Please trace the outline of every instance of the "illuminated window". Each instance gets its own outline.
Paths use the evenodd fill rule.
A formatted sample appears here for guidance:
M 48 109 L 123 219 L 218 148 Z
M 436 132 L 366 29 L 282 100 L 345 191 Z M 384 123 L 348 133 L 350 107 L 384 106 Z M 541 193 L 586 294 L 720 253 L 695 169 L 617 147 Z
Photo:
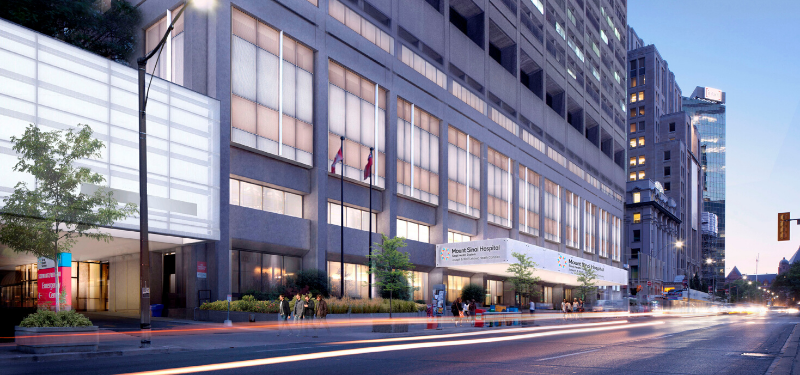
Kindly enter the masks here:
M 430 230 L 429 226 L 423 224 L 419 224 L 401 219 L 397 219 L 397 237 L 401 237 L 410 240 L 428 243 L 430 242 L 429 234 Z
M 561 203 L 560 186 L 546 179 L 545 180 L 545 192 L 544 196 L 545 202 L 545 239 L 556 242 L 561 242 L 561 209 Z
M 635 108 L 631 108 L 630 111 L 630 117 L 632 118 L 637 116 L 637 109 Z
M 602 257 L 608 257 L 610 252 L 610 231 L 611 217 L 610 213 L 604 210 L 600 209 L 599 211 L 600 221 L 600 231 L 599 235 L 600 239 L 600 248 L 599 255 Z
M 633 222 L 634 224 L 641 223 L 641 213 L 638 212 L 633 214 Z
M 345 270 L 344 281 L 346 294 L 351 298 L 355 298 L 364 299 L 369 298 L 369 266 L 361 264 L 344 263 Z M 341 263 L 338 261 L 327 261 L 329 284 L 332 295 L 340 295 L 341 277 Z
M 638 159 L 638 164 L 640 165 L 644 165 L 645 163 L 645 156 L 639 156 Z
M 579 248 L 580 235 L 579 231 L 580 227 L 580 198 L 575 194 L 566 190 L 565 195 L 566 204 L 565 215 L 566 230 L 565 235 L 565 244 L 570 247 Z
M 181 16 L 176 22 L 159 56 L 155 56 L 147 61 L 146 70 L 149 74 L 154 72 L 155 76 L 179 85 L 183 85 L 184 57 L 184 24 L 185 16 Z M 174 16 L 181 11 L 182 5 L 171 11 L 167 10 L 167 15 L 152 26 L 147 29 L 145 36 L 145 43 L 147 51 L 152 51 L 155 47 L 160 42 L 167 30 L 168 25 L 172 22 Z
M 630 79 L 631 83 L 631 87 L 636 87 L 637 85 L 637 77 L 631 77 Z
M 476 217 L 480 217 L 480 193 L 481 143 L 468 135 L 451 126 L 448 129 L 448 158 L 449 162 L 448 173 L 448 209 Z
M 636 139 L 634 138 L 630 140 L 630 146 L 631 148 L 635 148 L 636 146 Z
M 635 93 L 631 93 L 630 96 L 630 103 L 635 103 L 637 100 L 637 94 Z
M 637 165 L 637 161 L 636 157 L 631 157 L 630 160 L 630 166 L 635 166 Z
M 636 181 L 636 172 L 630 172 L 629 180 L 632 181 Z
M 397 111 L 398 115 L 397 127 L 398 131 L 397 146 L 397 173 L 398 193 L 438 205 L 439 201 L 439 162 L 439 133 L 441 120 L 420 109 L 413 104 L 398 97 Z
M 394 40 L 390 35 L 362 17 L 356 12 L 338 1 L 334 0 L 329 2 L 329 15 L 344 25 L 351 29 L 365 38 L 369 41 L 390 54 L 394 54 Z
M 622 227 L 620 218 L 611 215 L 612 221 L 612 231 L 611 235 L 612 245 L 612 260 L 616 261 L 620 261 L 621 255 L 621 229 Z
M 465 242 L 471 241 L 471 238 L 467 235 L 462 234 L 456 232 L 448 231 L 448 243 L 452 243 Z
M 640 91 L 639 93 L 638 91 L 638 101 L 643 101 L 644 99 L 644 91 Z
M 634 192 L 632 195 L 633 199 L 633 203 L 640 203 L 641 199 L 641 193 L 639 192 Z
M 303 208 L 301 195 L 291 193 L 234 179 L 230 179 L 230 204 L 281 214 L 302 218 L 302 214 Z
M 639 107 L 638 114 L 640 116 L 646 115 L 645 114 L 645 107 L 643 106 L 641 107 Z
M 645 179 L 645 171 L 639 171 L 638 174 L 638 179 L 641 180 Z
M 596 243 L 595 232 L 596 216 L 595 212 L 596 206 L 588 201 L 584 200 L 584 251 L 590 253 L 595 253 L 595 241 Z
M 510 170 L 512 162 L 510 158 L 502 154 L 491 148 L 488 148 L 487 157 L 488 161 L 487 170 L 487 207 L 488 221 L 505 226 L 511 226 L 511 206 L 512 182 Z
M 458 276 L 448 275 L 447 278 L 447 299 L 449 303 L 454 302 L 456 298 L 460 298 L 462 289 L 470 283 L 470 278 Z
M 345 206 L 344 218 L 345 222 L 345 227 L 366 231 L 370 226 L 369 224 L 370 220 L 368 211 Z M 341 205 L 332 202 L 328 202 L 328 224 L 336 225 L 339 226 L 341 222 Z M 372 232 L 377 232 L 377 214 L 373 213 L 371 218 L 372 226 Z
M 638 140 L 638 145 L 640 146 L 644 146 L 645 144 L 645 137 L 639 137 Z
M 540 204 L 539 191 L 539 182 L 540 176 L 536 173 L 520 164 L 519 171 L 519 230 L 522 232 L 537 236 L 539 235 Z
M 631 123 L 630 126 L 630 131 L 631 133 L 635 133 L 637 131 L 637 127 L 636 123 Z

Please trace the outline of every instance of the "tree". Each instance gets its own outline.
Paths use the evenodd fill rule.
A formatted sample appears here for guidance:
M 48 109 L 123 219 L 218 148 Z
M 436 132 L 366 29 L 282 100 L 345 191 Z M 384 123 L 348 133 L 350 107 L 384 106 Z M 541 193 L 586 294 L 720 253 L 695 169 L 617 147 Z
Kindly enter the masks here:
M 405 277 L 399 276 L 396 277 L 392 276 L 390 281 L 394 283 L 395 282 L 403 285 L 403 287 L 393 291 L 381 289 L 381 297 L 388 299 L 391 297 L 395 299 L 402 300 L 411 300 L 413 293 L 407 279 Z
M 585 263 L 581 263 L 581 269 L 576 272 L 577 278 L 579 285 L 578 289 L 581 294 L 581 299 L 587 301 L 586 297 L 589 293 L 593 292 L 595 288 L 595 284 L 597 280 L 597 274 L 595 270 L 589 265 Z
M 130 2 L 123 0 L 111 0 L 107 7 L 103 5 L 104 1 L 92 0 L 0 0 L 0 17 L 23 26 L 118 62 L 126 64 L 136 47 L 136 38 L 139 31 L 140 14 L 138 8 Z
M 482 286 L 474 283 L 470 283 L 463 287 L 460 296 L 463 301 L 469 301 L 474 300 L 479 303 L 485 300 L 486 296 L 486 289 Z
M 326 272 L 318 269 L 309 269 L 297 272 L 295 276 L 290 278 L 289 283 L 289 287 L 290 293 L 299 293 L 303 294 L 310 293 L 315 296 L 317 295 L 321 295 L 326 299 L 329 295 L 328 276 Z
M 516 252 L 512 252 L 512 256 L 516 258 L 517 262 L 509 265 L 507 272 L 515 275 L 507 279 L 514 286 L 515 292 L 521 296 L 531 298 L 536 296 L 541 292 L 534 290 L 534 286 L 540 282 L 540 277 L 532 275 L 538 265 L 528 255 Z
M 95 240 L 109 242 L 112 238 L 110 234 L 93 231 L 102 226 L 108 226 L 138 212 L 134 204 L 121 206 L 109 191 L 101 188 L 89 195 L 80 191 L 83 184 L 101 185 L 105 180 L 103 176 L 85 167 L 75 167 L 75 162 L 84 159 L 99 158 L 104 145 L 100 140 L 92 139 L 92 131 L 89 125 L 79 125 L 77 129 L 44 132 L 34 125 L 29 125 L 21 137 L 12 136 L 13 150 L 19 155 L 17 164 L 13 167 L 14 171 L 32 175 L 36 181 L 36 187 L 31 190 L 26 182 L 17 183 L 12 194 L 3 199 L 4 205 L 0 214 L 3 225 L 0 229 L 0 242 L 14 251 L 57 260 L 60 253 L 70 252 L 79 237 L 86 237 Z M 58 312 L 61 299 L 60 295 L 55 307 Z M 56 291 L 60 291 L 57 278 L 56 276 Z
M 370 274 L 375 275 L 378 281 L 375 284 L 383 290 L 389 292 L 390 310 L 390 318 L 392 318 L 392 305 L 393 293 L 409 289 L 407 280 L 409 276 L 410 270 L 414 268 L 409 259 L 409 254 L 398 250 L 398 249 L 406 246 L 405 239 L 401 237 L 390 238 L 384 235 L 381 235 L 382 242 L 373 244 L 373 253 L 369 256 L 370 260 L 369 269 Z
M 690 281 L 690 287 L 691 289 L 703 291 L 701 288 L 702 285 L 699 278 L 699 274 L 697 273 L 695 273 L 693 278 Z
M 778 295 L 779 298 L 783 299 L 788 297 L 788 300 L 793 302 L 800 299 L 800 262 L 794 262 L 786 272 L 777 276 L 774 282 L 770 285 L 770 290 Z

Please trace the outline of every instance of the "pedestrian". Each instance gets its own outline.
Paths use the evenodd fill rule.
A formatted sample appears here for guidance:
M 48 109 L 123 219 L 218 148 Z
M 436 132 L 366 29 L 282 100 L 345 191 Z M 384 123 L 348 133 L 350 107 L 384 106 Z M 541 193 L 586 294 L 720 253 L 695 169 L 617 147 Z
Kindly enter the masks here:
M 584 301 L 583 299 L 579 299 L 579 310 L 581 313 L 585 312 Z
M 529 310 L 530 314 L 534 314 L 535 310 L 535 303 L 532 299 L 529 303 Z
M 468 307 L 469 314 L 472 321 L 472 324 L 474 327 L 475 323 L 475 319 L 477 307 L 476 302 L 473 298 L 470 303 Z
M 327 303 L 322 297 L 319 293 L 316 298 L 317 299 L 316 308 L 316 318 L 318 319 L 319 325 L 323 325 L 330 334 L 330 330 L 327 324 L 326 318 L 328 313 L 328 308 Z
M 470 319 L 469 305 L 468 301 L 462 301 L 461 305 L 462 307 L 463 315 L 466 321 L 468 322 Z
M 295 297 L 295 303 L 293 311 L 294 319 L 294 323 L 298 331 L 298 336 L 302 335 L 301 334 L 302 327 L 301 327 L 303 316 L 304 307 L 303 306 L 304 304 L 300 293 L 297 293 Z
M 287 328 L 286 326 L 287 322 L 291 315 L 290 306 L 288 301 L 282 293 L 279 297 L 279 331 L 277 335 L 280 336 L 281 331 Z
M 460 298 L 456 298 L 456 300 L 452 303 L 451 308 L 451 312 L 453 316 L 454 320 L 454 327 L 458 327 L 462 317 L 463 317 L 463 308 L 461 305 L 461 300 Z
M 304 298 L 303 307 L 304 307 L 303 314 L 303 318 L 306 328 L 310 328 L 314 326 L 312 324 L 314 319 L 315 307 L 314 300 L 310 300 L 310 295 L 306 295 Z
M 566 310 L 566 299 L 563 299 L 561 305 L 561 309 L 563 316 L 565 320 L 567 319 Z
M 575 316 L 576 319 L 581 317 L 582 316 L 577 313 L 581 312 L 579 310 L 579 303 L 577 298 L 574 298 L 573 300 L 572 307 L 573 311 L 576 315 Z

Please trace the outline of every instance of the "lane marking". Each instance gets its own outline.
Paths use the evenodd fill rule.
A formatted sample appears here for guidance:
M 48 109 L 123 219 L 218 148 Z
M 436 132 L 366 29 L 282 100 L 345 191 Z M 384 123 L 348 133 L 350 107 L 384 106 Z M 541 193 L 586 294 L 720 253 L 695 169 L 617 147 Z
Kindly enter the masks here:
M 319 348 L 317 347 L 295 347 L 297 348 L 292 348 L 274 349 L 264 350 L 254 351 L 253 353 L 269 352 L 278 351 L 282 351 L 298 349 L 315 348 Z
M 590 328 L 561 330 L 509 336 L 472 339 L 466 340 L 402 344 L 331 351 L 287 356 L 204 365 L 131 373 L 139 375 L 168 375 L 194 373 L 198 372 L 228 370 L 240 368 L 259 366 L 327 358 L 405 350 L 481 344 L 522 340 L 534 338 L 577 333 L 588 333 L 663 325 L 664 321 Z
M 579 352 L 563 355 L 539 359 L 536 361 L 543 361 L 560 358 L 577 355 L 582 354 L 598 351 L 602 349 L 600 348 L 597 349 Z

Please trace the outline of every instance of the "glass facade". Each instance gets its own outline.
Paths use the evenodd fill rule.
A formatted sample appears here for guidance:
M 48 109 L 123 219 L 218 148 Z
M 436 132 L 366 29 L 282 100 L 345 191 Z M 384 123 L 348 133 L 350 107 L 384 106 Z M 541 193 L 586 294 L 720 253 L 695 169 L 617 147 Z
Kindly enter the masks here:
M 344 263 L 345 272 L 344 273 L 345 289 L 346 295 L 352 298 L 361 298 L 366 299 L 369 295 L 369 267 L 365 265 L 348 263 Z M 327 261 L 329 285 L 332 296 L 341 296 L 341 263 L 337 261 Z
M 540 199 L 539 195 L 540 175 L 520 164 L 519 171 L 519 197 L 519 208 L 520 212 L 519 219 L 519 231 L 536 236 L 539 236 L 540 218 Z
M 397 193 L 408 196 L 433 204 L 438 205 L 439 201 L 439 134 L 441 121 L 413 104 L 398 97 L 397 142 L 397 185 Z
M 301 269 L 302 259 L 297 257 L 269 254 L 247 251 L 231 250 L 231 271 L 230 275 L 231 279 L 231 289 L 233 293 L 243 293 L 252 291 L 261 292 L 268 292 L 273 291 L 276 286 L 280 284 L 284 284 L 286 279 L 295 276 Z
M 703 247 L 703 259 L 712 258 L 717 268 L 725 269 L 725 233 L 726 157 L 726 105 L 722 103 L 684 97 L 682 101 L 683 111 L 689 115 L 692 125 L 697 127 L 700 139 L 700 152 L 701 166 L 704 177 L 703 195 L 704 205 L 704 210 L 718 216 L 718 236 L 714 242 L 708 242 L 708 248 Z M 718 282 L 724 282 L 724 272 L 716 275 Z
M 488 221 L 502 226 L 511 227 L 511 198 L 512 192 L 511 159 L 491 148 L 488 148 L 487 157 L 488 161 L 487 170 L 487 179 Z
M 451 126 L 448 129 L 448 209 L 475 217 L 480 217 L 480 185 L 481 155 L 481 143 L 468 135 Z

